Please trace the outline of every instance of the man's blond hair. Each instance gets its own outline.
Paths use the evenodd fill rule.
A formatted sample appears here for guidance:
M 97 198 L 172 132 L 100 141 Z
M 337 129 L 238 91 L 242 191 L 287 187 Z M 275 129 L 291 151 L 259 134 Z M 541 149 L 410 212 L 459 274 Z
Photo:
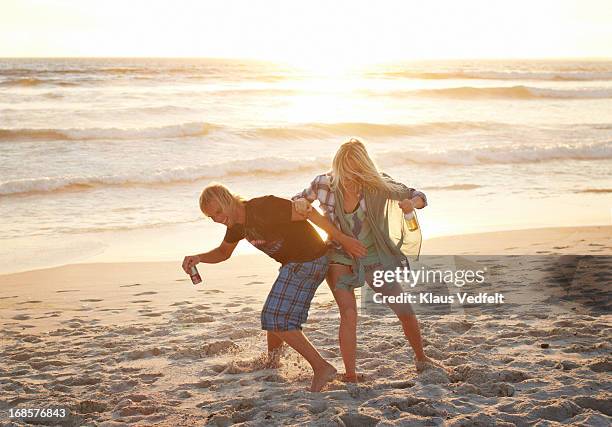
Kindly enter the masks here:
M 223 211 L 230 212 L 240 203 L 244 200 L 240 195 L 233 194 L 227 187 L 219 183 L 212 183 L 205 187 L 200 196 L 199 201 L 199 205 L 202 212 L 204 213 L 204 207 L 213 201 L 217 202 Z

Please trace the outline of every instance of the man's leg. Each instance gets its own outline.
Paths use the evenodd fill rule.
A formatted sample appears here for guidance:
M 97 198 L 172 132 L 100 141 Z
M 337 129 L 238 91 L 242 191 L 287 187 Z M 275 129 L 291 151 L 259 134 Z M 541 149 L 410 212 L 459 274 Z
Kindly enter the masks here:
M 328 262 L 326 256 L 313 261 L 302 263 L 290 263 L 281 267 L 279 275 L 272 287 L 261 314 L 262 328 L 272 333 L 280 340 L 285 342 L 306 359 L 313 369 L 314 375 L 310 391 L 320 391 L 325 384 L 335 373 L 335 368 L 325 361 L 304 335 L 301 330 L 301 325 L 306 321 L 310 304 L 318 286 L 323 280 L 327 271 Z M 275 344 L 279 340 L 271 342 Z
M 325 361 L 319 353 L 305 336 L 301 330 L 291 330 L 289 331 L 276 331 L 274 332 L 281 340 L 285 342 L 296 351 L 305 358 L 312 368 L 314 372 L 314 374 L 310 390 L 314 392 L 319 392 L 329 380 L 335 376 L 336 370 L 332 365 Z
M 267 339 L 268 355 L 268 359 L 266 365 L 269 367 L 279 367 L 280 358 L 282 353 L 282 346 L 284 341 L 276 335 L 271 331 L 267 331 Z
M 277 352 L 281 348 L 284 341 L 279 337 L 276 335 L 271 331 L 267 331 L 267 342 L 268 352 L 271 353 Z

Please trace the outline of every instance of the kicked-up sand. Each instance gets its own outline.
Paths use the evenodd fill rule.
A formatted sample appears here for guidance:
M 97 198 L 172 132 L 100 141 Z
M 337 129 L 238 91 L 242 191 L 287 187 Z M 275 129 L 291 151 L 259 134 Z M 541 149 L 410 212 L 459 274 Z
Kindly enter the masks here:
M 419 316 L 427 355 L 449 367 L 447 372 L 433 368 L 417 374 L 412 358 L 413 354 L 395 317 L 362 310 L 359 317 L 357 366 L 361 382 L 347 385 L 337 377 L 319 393 L 308 392 L 312 371 L 292 349 L 285 349 L 278 366 L 270 367 L 265 358 L 265 334 L 260 328 L 259 313 L 279 265 L 262 255 L 241 255 L 219 265 L 199 265 L 204 282 L 194 286 L 180 268 L 180 263 L 145 263 L 81 264 L 0 276 L 0 425 L 206 425 L 310 425 L 383 426 L 392 425 L 499 426 L 610 425 L 612 421 L 612 318 L 610 313 L 612 289 L 612 226 L 508 231 L 432 239 L 424 243 L 423 254 L 460 255 L 533 255 L 511 267 L 499 287 L 519 294 L 524 288 L 532 292 L 524 297 L 538 302 L 513 305 L 509 312 L 466 310 L 444 314 L 427 313 Z M 343 366 L 338 346 L 338 309 L 324 282 L 314 299 L 304 332 L 341 374 Z M 17 408 L 64 408 L 66 417 L 9 417 Z M 571 264 L 573 269 L 571 281 L 549 282 L 549 278 Z

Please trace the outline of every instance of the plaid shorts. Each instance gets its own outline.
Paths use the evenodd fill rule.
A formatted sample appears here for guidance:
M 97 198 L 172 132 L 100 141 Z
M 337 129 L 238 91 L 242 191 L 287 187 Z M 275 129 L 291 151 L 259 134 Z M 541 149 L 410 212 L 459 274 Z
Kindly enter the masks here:
M 300 329 L 302 324 L 307 320 L 310 304 L 318 287 L 325 278 L 329 263 L 327 256 L 323 256 L 312 261 L 300 263 L 287 263 L 281 267 L 279 275 L 274 283 L 265 303 L 261 315 L 262 329 L 273 331 L 284 331 Z

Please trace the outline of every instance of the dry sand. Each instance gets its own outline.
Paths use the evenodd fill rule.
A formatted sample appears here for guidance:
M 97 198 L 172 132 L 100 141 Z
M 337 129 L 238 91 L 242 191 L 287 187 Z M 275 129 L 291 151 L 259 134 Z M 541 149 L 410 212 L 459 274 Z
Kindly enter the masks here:
M 0 357 L 0 425 L 24 425 L 24 420 L 8 419 L 10 408 L 65 407 L 71 415 L 63 419 L 30 418 L 25 421 L 49 425 L 232 425 L 267 425 L 290 424 L 363 426 L 412 425 L 486 426 L 491 425 L 610 425 L 612 421 L 611 288 L 612 227 L 600 227 L 524 230 L 433 239 L 424 243 L 425 254 L 538 255 L 504 281 L 506 288 L 517 292 L 527 283 L 533 289 L 551 287 L 542 277 L 554 266 L 573 260 L 588 261 L 588 272 L 573 276 L 572 283 L 559 298 L 558 310 L 547 310 L 545 302 L 515 306 L 509 314 L 463 312 L 459 314 L 419 316 L 427 353 L 452 369 L 450 375 L 433 369 L 417 375 L 412 362 L 412 353 L 394 316 L 361 312 L 358 334 L 358 371 L 364 376 L 361 384 L 345 384 L 336 379 L 321 393 L 306 392 L 312 372 L 293 350 L 286 350 L 278 369 L 265 369 L 260 360 L 265 348 L 265 336 L 259 325 L 259 312 L 279 266 L 262 255 L 239 256 L 223 264 L 199 267 L 205 283 L 194 286 L 176 263 L 80 264 L 0 276 L 0 318 L 2 322 Z M 344 371 L 337 342 L 338 310 L 325 283 L 314 299 L 305 333 L 339 371 Z M 580 301 L 585 289 L 596 295 L 595 302 Z

